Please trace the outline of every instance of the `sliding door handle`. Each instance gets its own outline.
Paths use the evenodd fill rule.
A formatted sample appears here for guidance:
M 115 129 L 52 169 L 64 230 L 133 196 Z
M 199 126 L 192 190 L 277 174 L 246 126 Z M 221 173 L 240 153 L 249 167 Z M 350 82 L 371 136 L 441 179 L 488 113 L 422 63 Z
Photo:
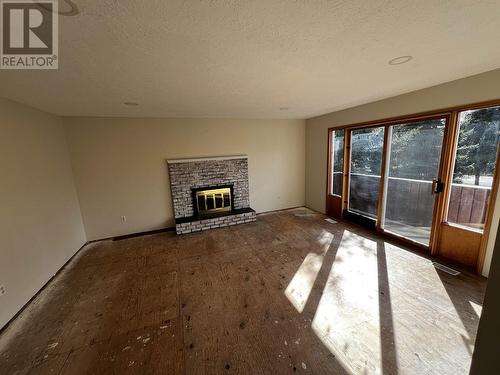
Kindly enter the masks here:
M 439 179 L 433 179 L 432 182 L 431 193 L 434 194 L 438 194 L 444 191 L 444 183 Z

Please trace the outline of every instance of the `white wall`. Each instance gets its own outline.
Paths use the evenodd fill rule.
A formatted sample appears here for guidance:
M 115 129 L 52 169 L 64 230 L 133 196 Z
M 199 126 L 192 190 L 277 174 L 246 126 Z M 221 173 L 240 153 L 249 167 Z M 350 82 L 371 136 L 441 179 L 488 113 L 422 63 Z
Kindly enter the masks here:
M 327 128 L 403 115 L 411 114 L 460 105 L 489 100 L 500 99 L 500 69 L 478 75 L 417 91 L 364 105 L 351 108 L 310 119 L 306 121 L 306 206 L 325 213 L 327 149 Z M 492 232 L 490 236 L 484 271 L 488 271 L 498 222 L 500 205 L 496 204 L 495 221 L 492 225 Z
M 305 122 L 301 120 L 241 120 L 219 119 L 142 119 L 120 118 L 64 118 L 78 194 L 87 237 L 90 240 L 174 226 L 166 159 L 175 158 L 216 156 L 247 154 L 249 158 L 250 202 L 252 208 L 259 212 L 305 205 Z M 126 216 L 127 222 L 121 222 L 121 216 Z
M 76 191 L 74 186 L 62 119 L 4 99 L 0 99 L 0 283 L 6 287 L 6 294 L 0 297 L 0 327 L 4 326 L 22 307 L 62 266 L 85 242 L 85 236 Z

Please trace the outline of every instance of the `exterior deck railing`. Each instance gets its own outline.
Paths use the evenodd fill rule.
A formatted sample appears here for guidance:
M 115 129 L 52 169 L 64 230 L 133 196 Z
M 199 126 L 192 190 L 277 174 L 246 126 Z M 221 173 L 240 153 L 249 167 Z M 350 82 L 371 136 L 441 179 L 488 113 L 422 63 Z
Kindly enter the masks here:
M 435 196 L 431 194 L 432 186 L 432 181 L 390 177 L 389 176 L 387 190 L 386 219 L 403 222 L 407 224 L 427 227 L 431 225 Z M 448 217 L 448 221 L 464 225 L 479 227 L 484 223 L 491 189 L 486 187 L 457 184 L 452 184 Z M 355 173 L 351 173 L 349 208 L 373 217 L 377 216 L 378 198 L 380 183 L 380 176 Z

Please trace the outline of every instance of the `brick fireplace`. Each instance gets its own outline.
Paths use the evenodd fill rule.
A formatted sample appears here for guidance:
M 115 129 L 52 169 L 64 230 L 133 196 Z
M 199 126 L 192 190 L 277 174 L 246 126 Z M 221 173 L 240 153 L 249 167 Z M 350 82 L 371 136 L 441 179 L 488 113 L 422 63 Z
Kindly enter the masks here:
M 215 228 L 255 221 L 256 213 L 249 206 L 248 158 L 244 155 L 206 158 L 167 160 L 177 234 L 183 234 Z

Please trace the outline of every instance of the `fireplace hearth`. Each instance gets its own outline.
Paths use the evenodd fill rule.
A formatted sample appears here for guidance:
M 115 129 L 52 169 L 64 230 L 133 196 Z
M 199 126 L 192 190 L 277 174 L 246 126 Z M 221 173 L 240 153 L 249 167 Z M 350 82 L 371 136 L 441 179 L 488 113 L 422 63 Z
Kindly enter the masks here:
M 256 213 L 249 206 L 248 158 L 243 155 L 239 156 L 167 160 L 176 226 L 176 233 L 181 234 L 249 222 L 256 220 Z

